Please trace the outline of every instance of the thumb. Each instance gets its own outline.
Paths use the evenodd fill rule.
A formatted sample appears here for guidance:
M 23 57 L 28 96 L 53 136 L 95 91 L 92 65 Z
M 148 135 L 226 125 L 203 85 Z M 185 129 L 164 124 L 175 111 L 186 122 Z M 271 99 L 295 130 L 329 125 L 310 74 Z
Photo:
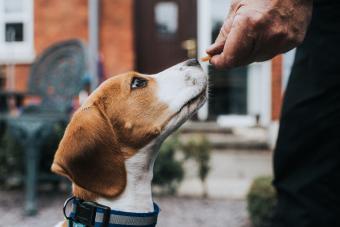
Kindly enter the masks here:
M 232 26 L 233 20 L 235 14 L 231 11 L 225 21 L 220 30 L 219 34 L 216 39 L 214 43 L 209 47 L 208 47 L 206 51 L 207 53 L 208 54 L 212 56 L 218 54 L 220 54 L 223 50 L 224 45 Z
M 247 25 L 247 19 L 243 17 L 235 17 L 234 23 L 229 35 L 225 43 L 224 47 L 223 52 L 212 57 L 210 61 L 215 67 L 220 68 L 229 68 L 243 65 L 247 64 L 252 61 L 251 56 L 254 46 L 254 36 L 251 35 L 251 29 Z
M 223 40 L 219 42 L 216 42 L 209 47 L 207 48 L 206 53 L 211 56 L 219 54 L 223 51 L 225 43 L 225 40 Z

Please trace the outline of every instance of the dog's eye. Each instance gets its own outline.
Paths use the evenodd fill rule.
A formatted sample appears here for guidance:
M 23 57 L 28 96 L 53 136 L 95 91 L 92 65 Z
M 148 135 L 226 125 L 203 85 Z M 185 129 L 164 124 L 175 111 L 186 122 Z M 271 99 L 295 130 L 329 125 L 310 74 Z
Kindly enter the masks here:
M 144 79 L 139 77 L 134 77 L 131 82 L 131 89 L 142 88 L 147 86 L 147 80 Z

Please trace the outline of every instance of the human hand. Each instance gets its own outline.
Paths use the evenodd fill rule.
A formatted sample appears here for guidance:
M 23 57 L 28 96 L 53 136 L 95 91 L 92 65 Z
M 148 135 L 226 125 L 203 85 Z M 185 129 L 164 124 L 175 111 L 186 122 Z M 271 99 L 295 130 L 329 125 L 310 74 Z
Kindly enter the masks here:
M 210 63 L 217 68 L 230 68 L 245 65 L 257 61 L 264 61 L 270 59 L 278 54 L 286 52 L 300 44 L 303 40 L 311 17 L 312 9 L 312 0 L 232 0 L 231 8 L 216 40 L 206 51 L 211 57 Z

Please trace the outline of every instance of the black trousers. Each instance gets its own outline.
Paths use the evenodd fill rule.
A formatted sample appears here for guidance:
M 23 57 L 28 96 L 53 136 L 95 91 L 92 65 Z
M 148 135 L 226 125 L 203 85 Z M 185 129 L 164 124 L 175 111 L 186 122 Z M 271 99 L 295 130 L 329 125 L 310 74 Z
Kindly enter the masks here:
M 314 9 L 311 23 L 304 42 L 297 50 L 293 67 L 285 95 L 281 117 L 279 133 L 277 144 L 274 154 L 274 185 L 278 193 L 278 203 L 274 214 L 272 227 L 340 227 L 340 1 L 336 0 L 314 1 Z

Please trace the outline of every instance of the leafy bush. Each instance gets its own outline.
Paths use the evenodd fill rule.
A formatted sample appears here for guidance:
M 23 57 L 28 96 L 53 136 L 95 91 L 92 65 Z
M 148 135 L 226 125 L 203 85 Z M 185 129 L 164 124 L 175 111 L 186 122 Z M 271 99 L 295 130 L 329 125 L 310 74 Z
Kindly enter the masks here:
M 154 173 L 153 184 L 161 187 L 163 193 L 175 194 L 179 185 L 183 179 L 184 175 L 184 170 L 183 165 L 187 159 L 193 159 L 197 163 L 198 167 L 198 175 L 202 182 L 204 190 L 204 197 L 207 193 L 205 181 L 210 169 L 209 163 L 210 159 L 210 146 L 209 142 L 205 136 L 201 134 L 197 134 L 192 136 L 186 143 L 180 141 L 177 134 L 176 134 L 169 137 L 163 144 L 160 149 L 159 155 L 155 163 L 154 169 Z
M 25 153 L 23 148 L 16 138 L 12 137 L 8 131 L 5 131 L 0 139 L 0 185 L 10 186 L 19 186 L 23 183 L 22 181 L 25 170 Z M 45 138 L 44 138 L 42 146 L 40 148 L 40 156 L 39 171 L 45 173 L 50 173 L 50 168 L 53 158 L 55 152 L 57 148 L 59 142 L 63 134 L 65 128 L 65 124 L 55 123 L 49 135 Z
M 270 226 L 274 208 L 275 208 L 277 202 L 276 193 L 274 188 L 271 183 L 272 181 L 272 177 L 259 177 L 254 180 L 247 196 L 247 203 L 248 207 L 247 208 L 252 222 L 255 227 L 266 227 Z
M 209 161 L 210 163 L 210 154 L 211 146 L 207 138 L 202 134 L 194 134 L 189 140 L 189 141 L 184 144 L 182 144 L 181 149 L 183 150 L 186 159 L 191 159 L 195 160 L 198 165 L 198 175 L 201 181 L 203 186 L 204 192 L 203 196 L 205 197 L 207 196 L 207 192 L 206 177 L 207 177 L 210 170 Z
M 1 185 L 5 183 L 8 179 L 19 179 L 21 174 L 23 173 L 24 164 L 23 159 L 22 147 L 16 142 L 16 140 L 7 133 L 4 133 L 3 137 L 1 138 L 0 139 L 0 179 Z
M 173 135 L 168 138 L 162 145 L 160 149 L 159 154 L 155 163 L 154 170 L 153 184 L 162 188 L 163 193 L 174 194 L 176 191 L 179 184 L 182 180 L 184 175 L 183 163 L 182 160 L 176 160 L 175 156 L 177 151 L 180 146 L 180 142 L 177 135 Z

